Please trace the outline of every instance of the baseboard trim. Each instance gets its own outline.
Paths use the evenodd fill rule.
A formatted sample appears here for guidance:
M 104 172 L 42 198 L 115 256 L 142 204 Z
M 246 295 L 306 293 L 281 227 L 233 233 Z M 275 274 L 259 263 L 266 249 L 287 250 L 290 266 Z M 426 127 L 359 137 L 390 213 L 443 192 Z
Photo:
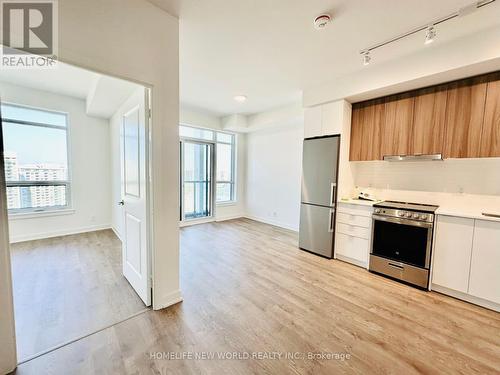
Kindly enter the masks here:
M 237 214 L 233 215 L 229 215 L 216 217 L 216 221 L 219 222 L 220 222 L 237 219 L 245 217 L 245 215 L 243 214 Z
M 15 243 L 27 241 L 43 239 L 63 236 L 83 233 L 97 231 L 99 230 L 112 229 L 111 224 L 105 224 L 101 225 L 97 225 L 75 228 L 57 231 L 45 232 L 30 234 L 16 236 L 10 237 L 10 243 Z
M 265 218 L 260 217 L 246 214 L 248 215 L 244 215 L 244 217 L 252 220 L 271 225 L 296 232 L 298 232 L 298 228 L 292 226 L 281 222 L 272 220 Z
M 210 222 L 214 222 L 217 220 L 213 217 L 208 217 L 210 218 L 196 219 L 184 221 L 180 221 L 179 224 L 179 228 L 187 227 L 190 226 L 194 225 L 210 223 Z
M 119 233 L 115 227 L 111 226 L 111 228 L 114 233 L 121 242 L 123 242 L 121 235 Z
M 162 297 L 160 301 L 156 301 L 153 297 L 153 309 L 156 310 L 160 310 L 171 306 L 181 302 L 183 301 L 182 295 L 180 289 L 177 290 L 168 294 L 163 297 Z
M 500 312 L 500 304 L 493 302 L 477 297 L 461 292 L 457 291 L 444 287 L 435 284 L 431 284 L 431 291 L 432 291 L 447 295 L 452 297 L 458 299 L 480 306 L 486 308 L 499 312 Z

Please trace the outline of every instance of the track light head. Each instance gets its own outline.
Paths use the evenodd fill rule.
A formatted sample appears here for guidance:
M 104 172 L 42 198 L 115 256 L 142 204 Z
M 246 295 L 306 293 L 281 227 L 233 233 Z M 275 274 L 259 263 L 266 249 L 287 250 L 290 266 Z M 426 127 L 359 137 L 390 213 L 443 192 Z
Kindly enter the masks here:
M 432 25 L 427 28 L 425 40 L 424 44 L 429 44 L 433 42 L 435 39 L 436 35 L 436 31 L 434 26 Z
M 369 65 L 369 64 L 371 60 L 370 51 L 368 50 L 363 52 L 363 65 Z

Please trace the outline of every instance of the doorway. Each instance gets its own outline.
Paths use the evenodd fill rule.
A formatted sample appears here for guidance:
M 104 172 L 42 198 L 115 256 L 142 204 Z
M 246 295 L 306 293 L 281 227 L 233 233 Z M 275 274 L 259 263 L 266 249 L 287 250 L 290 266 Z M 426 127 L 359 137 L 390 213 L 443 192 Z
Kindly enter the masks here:
M 0 72 L 0 129 L 3 134 L 0 146 L 4 167 L 2 171 L 6 181 L 2 194 L 6 195 L 7 208 L 1 213 L 8 219 L 18 360 L 24 362 L 143 312 L 151 305 L 151 280 L 149 160 L 150 89 L 144 86 L 58 62 L 58 69 L 47 71 L 29 70 Z
M 180 190 L 181 194 L 180 205 L 180 218 L 181 222 L 205 221 L 213 219 L 215 215 L 215 157 L 214 150 L 216 144 L 212 142 L 182 138 L 180 142 Z

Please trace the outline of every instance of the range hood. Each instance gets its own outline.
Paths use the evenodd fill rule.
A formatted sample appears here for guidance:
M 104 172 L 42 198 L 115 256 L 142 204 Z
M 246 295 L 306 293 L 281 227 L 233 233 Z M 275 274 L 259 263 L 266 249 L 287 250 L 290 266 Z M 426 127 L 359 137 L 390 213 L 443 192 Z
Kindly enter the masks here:
M 442 154 L 421 154 L 417 155 L 385 155 L 383 158 L 384 161 L 395 162 L 407 162 L 416 161 L 414 162 L 421 161 L 443 161 L 443 159 Z

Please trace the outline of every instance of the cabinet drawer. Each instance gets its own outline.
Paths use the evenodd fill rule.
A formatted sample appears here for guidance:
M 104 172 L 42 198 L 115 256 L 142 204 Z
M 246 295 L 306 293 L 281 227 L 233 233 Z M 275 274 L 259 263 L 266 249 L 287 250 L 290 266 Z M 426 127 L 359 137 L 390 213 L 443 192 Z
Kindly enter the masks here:
M 337 222 L 337 232 L 343 234 L 352 236 L 367 239 L 367 241 L 370 237 L 370 228 L 363 227 L 359 226 L 355 226 L 339 222 L 338 224 Z
M 373 212 L 373 207 L 371 206 L 364 206 L 352 204 L 343 203 L 339 203 L 337 207 L 337 212 L 351 215 L 372 217 L 371 216 Z
M 372 220 L 371 216 L 362 216 L 344 213 L 342 212 L 338 212 L 337 215 L 337 222 L 366 228 L 370 228 Z
M 341 233 L 336 233 L 336 244 L 335 251 L 336 255 L 339 255 L 353 259 L 366 265 L 368 261 L 369 247 L 369 241 L 366 239 L 352 236 Z

